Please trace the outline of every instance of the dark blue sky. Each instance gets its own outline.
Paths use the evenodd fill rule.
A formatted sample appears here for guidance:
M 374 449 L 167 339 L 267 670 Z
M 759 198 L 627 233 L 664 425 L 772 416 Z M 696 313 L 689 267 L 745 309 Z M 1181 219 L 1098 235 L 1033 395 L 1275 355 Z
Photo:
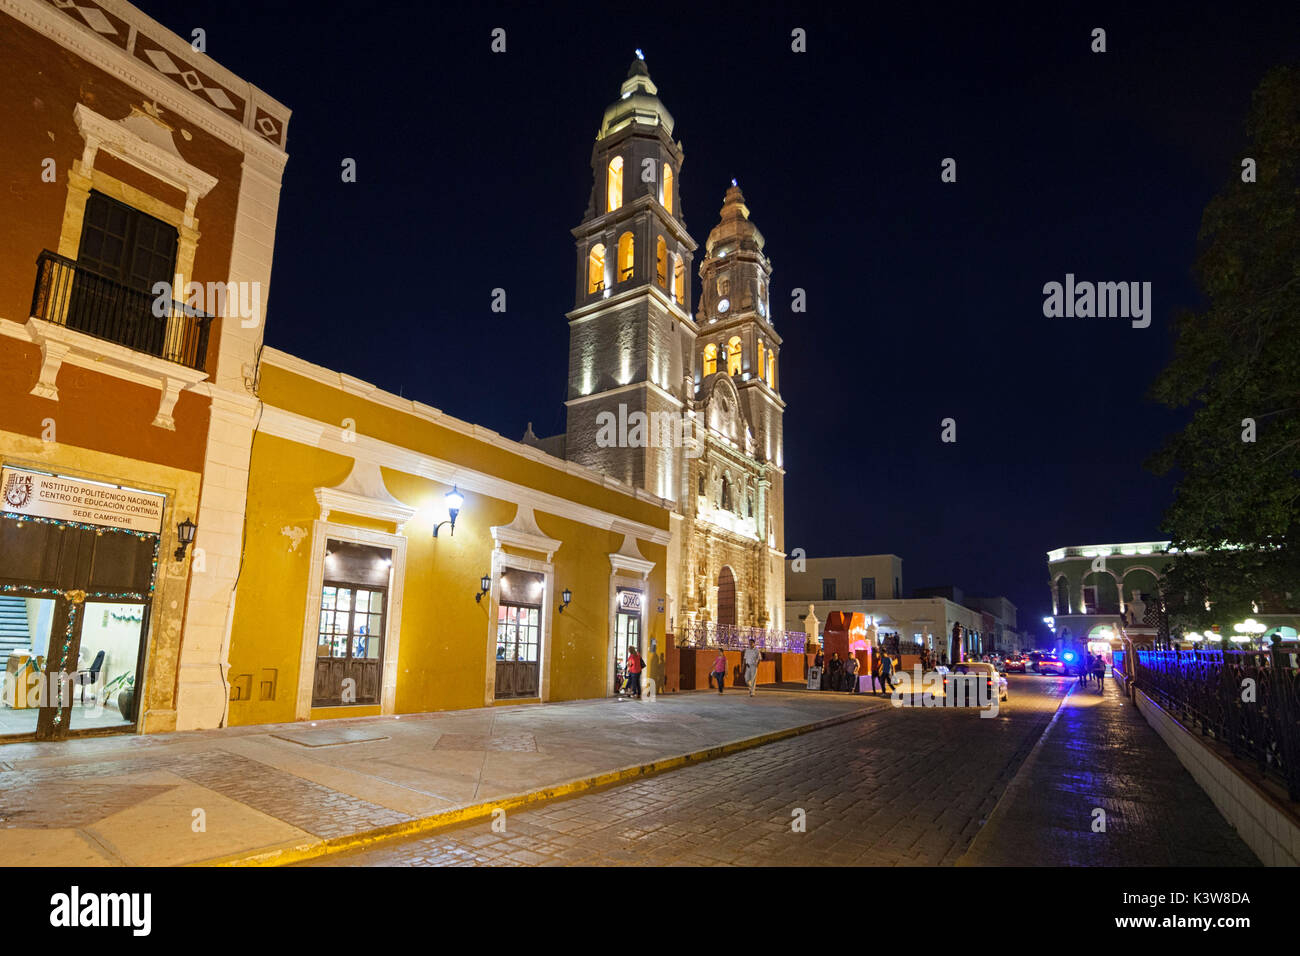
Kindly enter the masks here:
M 203 26 L 210 55 L 293 109 L 266 332 L 268 343 L 516 437 L 531 419 L 539 435 L 562 431 L 576 226 L 589 199 L 591 140 L 639 45 L 686 150 L 680 185 L 687 225 L 700 243 L 715 223 L 728 180 L 738 177 L 774 265 L 772 292 L 786 402 L 787 546 L 815 555 L 892 552 L 904 557 L 905 588 L 945 583 L 1011 597 L 1026 623 L 1049 612 L 1045 551 L 1060 546 L 1157 538 L 1172 485 L 1141 466 L 1179 419 L 1144 398 L 1169 353 L 1172 310 L 1197 303 L 1191 272 L 1201 211 L 1244 156 L 1243 122 L 1251 91 L 1270 65 L 1296 61 L 1300 21 L 1291 4 L 1129 10 L 1101 5 L 949 10 L 942 6 L 809 12 L 795 5 L 615 4 L 519 8 L 488 4 L 138 2 L 182 37 Z M 1042 286 L 1070 272 L 1082 279 L 1153 282 L 1154 321 L 1143 331 L 1120 319 L 1044 319 Z M 958 183 L 940 183 L 940 159 L 958 159 Z M 789 314 L 791 288 L 807 290 L 808 313 Z M 357 158 L 359 183 L 340 182 L 341 158 Z M 1091 29 L 1107 29 L 1108 53 L 1089 52 Z M 792 28 L 807 29 L 809 53 L 790 52 Z M 942 418 L 957 419 L 957 444 L 939 442 Z M 490 53 L 490 31 L 506 28 L 508 53 Z M 493 288 L 507 289 L 509 312 L 490 312 Z

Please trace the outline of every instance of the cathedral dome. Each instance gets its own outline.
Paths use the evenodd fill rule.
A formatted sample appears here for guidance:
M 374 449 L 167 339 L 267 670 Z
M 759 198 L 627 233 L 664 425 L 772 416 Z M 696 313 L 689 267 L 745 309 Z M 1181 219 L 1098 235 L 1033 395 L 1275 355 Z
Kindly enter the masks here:
M 765 242 L 760 230 L 749 220 L 749 210 L 740 189 L 734 179 L 725 196 L 719 223 L 709 234 L 706 245 L 706 254 L 712 258 L 720 247 L 725 247 L 725 252 L 734 252 L 742 249 L 761 253 Z
M 674 124 L 674 120 L 657 96 L 657 88 L 651 79 L 644 60 L 638 51 L 629 68 L 627 78 L 622 85 L 620 98 L 606 108 L 597 139 L 602 139 L 633 123 L 649 126 L 662 126 L 666 135 L 671 136 Z

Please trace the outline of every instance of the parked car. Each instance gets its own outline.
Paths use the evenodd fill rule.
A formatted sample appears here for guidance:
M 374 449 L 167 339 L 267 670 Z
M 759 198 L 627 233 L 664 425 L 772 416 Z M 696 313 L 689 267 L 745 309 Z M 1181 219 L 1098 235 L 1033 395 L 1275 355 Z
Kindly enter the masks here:
M 986 682 L 985 690 L 987 695 L 984 699 L 991 701 L 995 699 L 1008 700 L 1008 683 L 1006 677 L 998 672 L 992 663 L 977 661 L 962 661 L 953 664 L 950 671 L 943 676 L 943 696 L 947 699 L 949 682 L 963 675 L 983 675 Z
M 1011 657 L 1006 660 L 1005 665 L 1005 671 L 1008 673 L 1026 673 L 1027 667 L 1025 659 L 1021 657 Z

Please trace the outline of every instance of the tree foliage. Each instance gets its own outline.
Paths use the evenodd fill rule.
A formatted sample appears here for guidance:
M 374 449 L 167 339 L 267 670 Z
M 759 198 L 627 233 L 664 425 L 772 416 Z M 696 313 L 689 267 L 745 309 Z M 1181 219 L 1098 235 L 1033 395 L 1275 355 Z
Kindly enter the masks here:
M 1270 71 L 1255 91 L 1246 126 L 1249 142 L 1240 157 L 1254 159 L 1257 182 L 1244 182 L 1241 168 L 1204 211 L 1195 274 L 1208 305 L 1203 311 L 1183 311 L 1175 317 L 1176 340 L 1173 358 L 1151 388 L 1152 397 L 1170 408 L 1192 408 L 1191 422 L 1147 462 L 1154 471 L 1177 473 L 1175 497 L 1165 515 L 1164 528 L 1180 551 L 1191 549 L 1203 554 L 1180 556 L 1166 580 L 1171 612 L 1184 622 L 1202 625 L 1251 614 L 1253 601 L 1275 609 L 1300 602 L 1300 569 L 1293 551 L 1300 519 L 1300 69 L 1283 66 Z M 1206 598 L 1213 602 L 1213 612 L 1203 609 Z

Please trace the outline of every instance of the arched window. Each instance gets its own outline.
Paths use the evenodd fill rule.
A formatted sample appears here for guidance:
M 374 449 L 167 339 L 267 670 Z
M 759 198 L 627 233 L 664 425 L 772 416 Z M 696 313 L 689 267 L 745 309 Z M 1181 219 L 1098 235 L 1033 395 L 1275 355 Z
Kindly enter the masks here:
M 661 288 L 667 288 L 667 257 L 666 244 L 662 235 L 657 238 L 656 253 L 656 258 L 657 280 Z
M 741 366 L 742 344 L 739 336 L 734 336 L 728 341 L 727 348 L 727 371 L 728 375 L 736 375 L 740 374 Z
M 624 281 L 632 278 L 634 270 L 634 238 L 632 232 L 626 232 L 620 236 L 618 244 L 618 281 Z
M 698 474 L 697 491 L 698 496 L 702 497 L 706 495 L 705 477 L 703 473 Z
M 598 243 L 590 251 L 588 261 L 588 277 L 589 293 L 595 293 L 605 289 L 605 245 Z
M 673 286 L 673 296 L 679 304 L 685 304 L 685 271 L 682 257 L 674 255 Z
M 702 375 L 707 376 L 717 373 L 717 344 L 708 344 L 704 350 Z
M 672 215 L 673 209 L 673 171 L 671 166 L 667 163 L 663 164 L 662 187 L 662 204 L 668 213 Z
M 1070 614 L 1069 590 L 1067 580 L 1064 576 L 1057 578 L 1057 599 L 1056 614 L 1061 616 Z
M 621 156 L 615 156 L 609 163 L 607 173 L 607 213 L 621 208 L 623 201 L 623 160 Z
M 754 499 L 752 494 L 750 494 L 747 499 L 747 517 L 754 517 Z
M 757 342 L 757 360 L 756 364 L 760 379 L 763 379 L 766 366 L 765 363 L 765 351 L 763 342 L 760 338 Z
M 732 507 L 730 482 L 727 476 L 724 475 L 721 482 L 720 505 L 719 505 L 722 510 L 730 511 Z
M 775 368 L 776 360 L 774 352 L 769 351 L 767 361 L 766 376 L 766 380 L 769 387 L 775 388 L 774 382 L 775 378 Z

